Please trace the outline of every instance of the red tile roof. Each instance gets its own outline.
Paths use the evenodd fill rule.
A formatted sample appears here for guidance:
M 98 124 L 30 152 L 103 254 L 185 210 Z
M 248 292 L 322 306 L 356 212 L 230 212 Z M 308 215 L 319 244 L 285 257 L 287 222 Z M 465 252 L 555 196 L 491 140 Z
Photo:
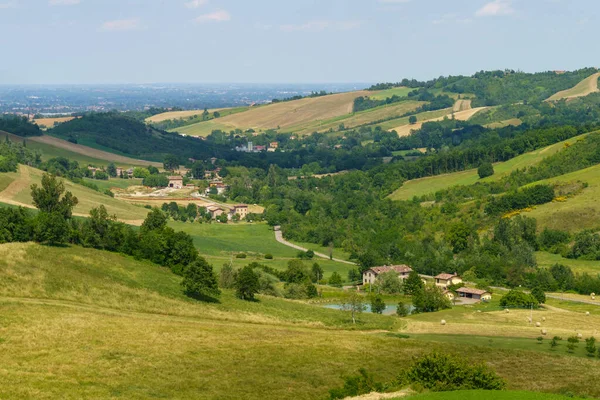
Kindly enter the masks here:
M 473 294 L 478 295 L 482 295 L 490 292 L 483 290 L 471 288 L 463 287 L 456 290 L 457 293 Z
M 454 277 L 459 277 L 455 274 L 442 273 L 434 277 L 435 279 L 448 280 L 449 280 Z
M 412 268 L 406 265 L 395 265 L 391 266 L 383 266 L 373 267 L 369 269 L 374 272 L 376 275 L 391 271 L 394 271 L 398 273 L 408 273 L 412 271 Z

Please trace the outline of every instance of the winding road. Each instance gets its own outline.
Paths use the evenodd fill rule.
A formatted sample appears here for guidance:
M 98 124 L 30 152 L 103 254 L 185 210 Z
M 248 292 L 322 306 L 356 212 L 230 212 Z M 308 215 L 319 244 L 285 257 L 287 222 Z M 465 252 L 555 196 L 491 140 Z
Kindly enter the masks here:
M 308 249 L 294 244 L 287 241 L 283 238 L 283 232 L 275 230 L 277 231 L 274 231 L 275 235 L 275 239 L 280 243 L 292 248 L 302 251 L 308 251 Z M 332 258 L 330 259 L 334 261 L 351 265 L 356 265 L 355 263 L 348 261 L 336 258 Z M 313 253 L 320 258 L 329 259 L 331 258 L 323 253 L 315 252 Z

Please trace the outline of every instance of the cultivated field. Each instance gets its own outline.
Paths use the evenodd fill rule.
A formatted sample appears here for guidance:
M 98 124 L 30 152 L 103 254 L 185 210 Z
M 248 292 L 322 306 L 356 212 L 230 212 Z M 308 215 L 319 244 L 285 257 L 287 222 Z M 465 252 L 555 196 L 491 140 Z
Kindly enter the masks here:
M 165 121 L 170 120 L 186 119 L 191 117 L 200 116 L 203 114 L 204 110 L 186 110 L 184 111 L 175 111 L 167 112 L 155 115 L 150 117 L 145 120 L 146 123 L 157 123 Z M 234 107 L 230 108 L 220 108 L 210 109 L 206 110 L 211 114 L 215 112 L 219 112 L 223 116 L 224 116 L 240 112 L 247 111 L 250 107 Z
M 405 87 L 396 87 L 394 88 L 371 92 L 374 93 L 368 97 L 377 100 L 384 100 L 395 95 L 399 97 L 406 97 L 409 93 L 416 89 Z
M 55 126 L 55 124 L 59 124 L 70 121 L 74 119 L 74 117 L 59 117 L 55 118 L 45 118 L 35 119 L 32 121 L 42 128 L 51 128 Z
M 476 108 L 468 108 L 461 111 L 452 112 L 443 116 L 431 119 L 419 121 L 415 124 L 411 125 L 407 124 L 396 127 L 388 130 L 392 131 L 396 131 L 399 136 L 406 136 L 410 135 L 413 130 L 417 130 L 422 127 L 423 123 L 443 120 L 445 118 L 453 118 L 458 120 L 465 121 L 469 119 L 473 116 L 480 111 L 489 108 L 487 107 L 478 107 Z M 465 102 L 468 102 L 468 106 L 470 107 L 470 100 L 457 100 L 458 106 L 455 104 L 454 108 L 466 107 Z
M 593 396 L 600 396 L 600 387 L 596 386 L 597 361 L 566 352 L 563 344 L 551 352 L 535 342 L 533 329 L 527 326 L 524 312 L 499 313 L 480 306 L 406 318 L 364 314 L 354 326 L 347 313 L 259 295 L 259 302 L 244 302 L 235 298 L 230 291 L 224 291 L 219 303 L 204 303 L 188 299 L 181 293 L 180 278 L 163 268 L 116 254 L 77 247 L 48 247 L 30 244 L 0 244 L 0 303 L 2 310 L 0 368 L 0 398 L 113 398 L 143 399 L 151 397 L 214 399 L 305 399 L 326 398 L 328 389 L 343 384 L 342 378 L 364 367 L 381 382 L 389 382 L 408 366 L 413 357 L 435 350 L 457 353 L 476 362 L 483 361 L 505 378 L 510 390 L 532 390 Z M 534 311 L 534 317 L 545 316 L 549 331 L 567 334 L 581 327 L 598 326 L 599 316 L 586 317 L 581 311 Z M 401 337 L 389 333 L 413 331 L 415 327 L 424 332 Z M 526 332 L 523 341 L 514 340 L 507 332 Z M 449 335 L 468 328 L 468 336 Z M 438 320 L 444 316 L 449 322 L 442 328 Z M 494 329 L 494 337 L 479 336 Z
M 590 94 L 598 91 L 598 80 L 600 77 L 600 72 L 594 74 L 583 80 L 575 86 L 573 88 L 561 91 L 548 98 L 547 101 L 555 101 L 563 99 L 567 99 L 586 96 Z
M 104 160 L 104 164 L 111 162 L 117 163 L 121 166 L 145 166 L 152 165 L 158 168 L 162 168 L 163 164 L 161 163 L 135 159 L 128 157 L 119 155 L 105 151 L 96 149 L 79 144 L 75 144 L 68 141 L 47 135 L 32 137 L 27 138 L 28 142 L 34 142 L 43 144 L 68 151 L 72 153 L 76 153 L 97 160 Z
M 421 196 L 459 185 L 470 185 L 480 181 L 482 182 L 499 180 L 499 179 L 517 169 L 521 169 L 538 163 L 545 158 L 554 154 L 562 150 L 567 143 L 573 143 L 588 134 L 583 134 L 538 150 L 520 155 L 508 161 L 494 164 L 494 175 L 481 180 L 477 173 L 477 169 L 474 169 L 429 177 L 412 180 L 405 182 L 403 186 L 389 196 L 394 200 L 407 200 L 411 199 L 415 196 Z
M 415 115 L 419 121 L 424 121 L 433 120 L 438 118 L 442 118 L 447 115 L 452 113 L 452 108 L 440 109 L 442 110 L 429 111 L 416 114 Z M 396 127 L 400 126 L 404 126 L 409 124 L 409 116 L 406 117 L 398 118 L 387 121 L 381 123 L 377 123 L 376 126 L 380 126 L 383 130 L 391 130 Z
M 109 214 L 115 214 L 119 219 L 132 224 L 140 224 L 147 215 L 148 210 L 110 197 L 83 186 L 64 180 L 66 190 L 70 191 L 78 198 L 79 203 L 74 210 L 74 214 L 80 216 L 88 216 L 91 209 L 103 205 L 107 208 Z M 23 165 L 19 165 L 19 171 L 15 173 L 0 174 L 2 176 L 13 180 L 0 194 L 0 202 L 24 207 L 33 208 L 30 185 L 36 183 L 40 186 L 43 171 Z
M 554 254 L 541 251 L 536 252 L 537 266 L 546 267 L 550 267 L 556 264 L 560 264 L 568 266 L 576 273 L 587 273 L 592 275 L 596 275 L 600 273 L 600 261 L 584 260 L 573 259 L 565 258 L 558 254 Z

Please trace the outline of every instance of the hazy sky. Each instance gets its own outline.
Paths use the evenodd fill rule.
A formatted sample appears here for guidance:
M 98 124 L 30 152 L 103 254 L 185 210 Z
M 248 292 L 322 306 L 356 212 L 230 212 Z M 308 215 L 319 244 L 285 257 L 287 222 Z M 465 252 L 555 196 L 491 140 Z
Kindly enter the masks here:
M 600 66 L 595 23 L 600 18 L 600 1 L 594 0 L 200 0 L 0 0 L 0 83 L 142 83 L 165 82 L 317 82 L 363 82 L 396 81 L 405 77 L 430 78 L 444 74 L 470 74 L 479 70 L 508 68 L 535 71 Z

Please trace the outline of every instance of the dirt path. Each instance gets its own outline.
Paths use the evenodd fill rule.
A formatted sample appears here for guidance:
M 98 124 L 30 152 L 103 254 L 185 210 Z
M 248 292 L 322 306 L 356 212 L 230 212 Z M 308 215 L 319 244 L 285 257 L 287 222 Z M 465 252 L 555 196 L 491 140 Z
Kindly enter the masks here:
M 275 231 L 275 237 L 278 242 L 287 246 L 305 252 L 309 250 L 305 248 L 297 245 L 296 245 L 285 240 L 281 231 Z M 335 258 L 330 259 L 332 260 L 338 262 L 347 264 L 351 265 L 355 265 L 355 263 L 348 261 Z M 330 257 L 324 254 L 317 252 L 313 253 L 320 258 L 329 259 L 331 258 Z
M 19 164 L 18 168 L 19 168 L 20 177 L 19 177 L 9 184 L 4 191 L 0 192 L 0 199 L 7 200 L 12 200 L 17 194 L 26 189 L 31 185 L 31 180 L 29 171 L 29 167 Z
M 457 100 L 454 105 L 453 110 L 455 112 L 463 111 L 471 109 L 471 100 L 469 99 L 465 99 L 463 100 Z
M 41 143 L 60 148 L 90 157 L 103 160 L 126 164 L 127 165 L 139 165 L 146 166 L 151 165 L 161 169 L 164 165 L 161 163 L 135 159 L 129 157 L 123 156 L 81 145 L 72 143 L 61 139 L 46 135 L 41 136 L 29 137 L 26 139 L 36 142 Z
M 405 397 L 415 394 L 415 392 L 409 389 L 403 389 L 403 390 L 395 392 L 388 393 L 384 393 L 372 392 L 368 394 L 352 397 L 347 397 L 343 400 L 377 400 L 394 399 L 398 398 Z

